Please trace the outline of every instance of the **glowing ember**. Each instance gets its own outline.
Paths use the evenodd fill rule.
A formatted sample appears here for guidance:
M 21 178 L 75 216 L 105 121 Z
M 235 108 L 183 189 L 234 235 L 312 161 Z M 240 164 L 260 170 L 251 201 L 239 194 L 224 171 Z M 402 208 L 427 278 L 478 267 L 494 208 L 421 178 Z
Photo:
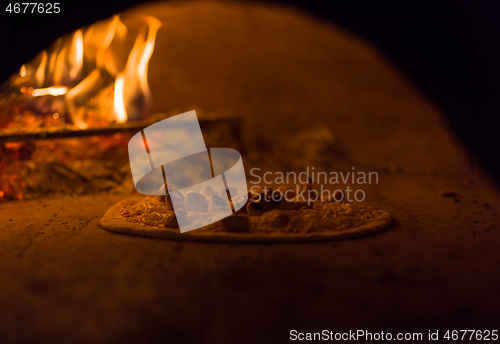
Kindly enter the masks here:
M 58 96 L 66 94 L 67 90 L 67 87 L 50 87 L 46 88 L 35 89 L 31 92 L 33 97 L 43 96 L 47 95 Z

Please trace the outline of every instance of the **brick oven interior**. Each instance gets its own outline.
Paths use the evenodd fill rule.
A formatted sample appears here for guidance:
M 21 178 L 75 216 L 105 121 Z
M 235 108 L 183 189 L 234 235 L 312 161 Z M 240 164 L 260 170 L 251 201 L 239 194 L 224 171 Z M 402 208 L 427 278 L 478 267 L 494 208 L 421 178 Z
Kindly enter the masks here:
M 122 11 L 130 47 L 141 26 L 141 15 L 156 16 L 162 23 L 149 65 L 148 81 L 152 97 L 151 114 L 173 115 L 195 109 L 199 114 L 207 144 L 240 149 L 246 169 L 259 168 L 263 171 L 301 171 L 308 165 L 331 171 L 377 171 L 380 182 L 363 186 L 367 203 L 388 210 L 394 219 L 389 228 L 377 234 L 353 240 L 287 244 L 243 244 L 205 243 L 155 239 L 111 233 L 100 227 L 99 221 L 108 208 L 124 198 L 136 195 L 128 162 L 127 143 L 134 131 L 124 128 L 98 136 L 6 139 L 4 134 L 37 121 L 58 124 L 56 117 L 18 111 L 24 105 L 5 84 L 0 99 L 0 280 L 0 342 L 161 343 L 165 342 L 224 343 L 289 342 L 291 329 L 300 332 L 367 330 L 374 332 L 420 332 L 468 329 L 495 330 L 500 320 L 500 281 L 498 277 L 500 226 L 497 222 L 500 206 L 497 127 L 498 52 L 498 35 L 489 31 L 496 8 L 439 2 L 434 8 L 420 9 L 387 3 L 346 5 L 297 2 L 111 2 L 97 12 L 98 2 L 75 2 L 73 9 L 59 18 L 19 31 L 5 19 L 0 37 L 13 53 L 3 57 L 1 81 L 6 81 L 58 37 Z

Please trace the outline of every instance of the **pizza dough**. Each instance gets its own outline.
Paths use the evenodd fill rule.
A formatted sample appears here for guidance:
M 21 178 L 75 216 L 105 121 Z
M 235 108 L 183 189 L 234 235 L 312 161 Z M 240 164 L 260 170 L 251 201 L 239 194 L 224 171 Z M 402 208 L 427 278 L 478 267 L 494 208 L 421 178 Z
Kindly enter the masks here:
M 113 232 L 132 235 L 177 240 L 212 242 L 268 243 L 324 241 L 350 239 L 371 234 L 386 228 L 391 223 L 391 216 L 387 211 L 350 203 L 338 204 L 329 204 L 322 202 L 315 203 L 315 208 L 326 209 L 321 218 L 312 218 L 315 214 L 313 209 L 294 211 L 280 211 L 274 210 L 262 216 L 249 217 L 250 221 L 250 230 L 241 232 L 229 232 L 224 229 L 223 220 L 208 226 L 184 233 L 180 232 L 179 228 L 168 227 L 164 228 L 144 225 L 126 220 L 118 215 L 123 208 L 133 206 L 145 198 L 130 198 L 119 202 L 110 208 L 100 221 L 101 227 Z M 348 213 L 357 207 L 359 219 L 348 226 L 339 222 L 338 226 L 332 225 L 342 220 L 335 222 L 336 217 L 332 215 L 325 219 L 330 214 L 334 213 L 336 207 Z M 270 219 L 280 214 L 287 214 L 291 220 L 286 228 L 276 228 L 271 226 Z M 369 216 L 363 215 L 359 209 L 364 210 Z M 297 224 L 297 232 L 292 228 L 293 224 Z

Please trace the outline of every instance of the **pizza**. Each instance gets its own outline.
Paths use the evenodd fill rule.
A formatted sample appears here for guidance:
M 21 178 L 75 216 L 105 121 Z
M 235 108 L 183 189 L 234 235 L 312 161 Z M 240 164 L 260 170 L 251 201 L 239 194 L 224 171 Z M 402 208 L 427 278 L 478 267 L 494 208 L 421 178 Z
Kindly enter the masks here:
M 271 196 L 279 190 L 269 192 L 249 194 L 246 205 L 237 212 L 210 225 L 183 233 L 180 232 L 177 221 L 177 216 L 186 216 L 193 222 L 208 206 L 211 211 L 217 206 L 218 195 L 207 197 L 207 207 L 187 205 L 187 211 L 175 213 L 170 198 L 179 196 L 172 195 L 162 196 L 148 196 L 140 198 L 131 198 L 120 201 L 109 209 L 100 221 L 101 227 L 113 232 L 134 235 L 177 240 L 221 242 L 291 242 L 336 240 L 354 238 L 371 234 L 387 227 L 391 221 L 391 216 L 387 211 L 355 202 L 338 201 L 334 199 L 316 202 L 301 202 L 296 199 L 278 199 Z

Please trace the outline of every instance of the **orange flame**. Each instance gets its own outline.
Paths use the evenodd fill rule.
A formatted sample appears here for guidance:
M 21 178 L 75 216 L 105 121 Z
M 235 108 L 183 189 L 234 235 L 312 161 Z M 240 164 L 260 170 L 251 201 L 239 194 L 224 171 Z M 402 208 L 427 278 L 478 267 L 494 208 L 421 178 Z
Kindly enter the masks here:
M 122 40 L 125 37 L 127 30 L 125 26 L 121 21 L 118 15 L 115 15 L 110 25 L 106 36 L 102 44 L 97 53 L 96 58 L 96 64 L 97 68 L 101 68 L 107 70 L 110 75 L 115 76 L 118 74 L 117 68 L 113 62 L 112 56 L 110 56 L 108 48 L 116 35 L 118 35 Z
M 125 103 L 123 98 L 124 80 L 124 75 L 119 75 L 116 79 L 115 83 L 114 94 L 114 109 L 116 116 L 116 121 L 119 123 L 123 123 L 127 121 L 127 112 L 125 108 Z
M 148 64 L 153 52 L 157 31 L 162 25 L 160 21 L 153 17 L 146 17 L 146 21 L 148 25 L 148 31 L 146 39 L 143 31 L 137 38 L 130 54 L 124 71 L 117 76 L 115 84 L 115 94 L 114 109 L 117 122 L 123 122 L 130 120 L 137 120 L 142 119 L 148 115 L 151 104 L 151 95 L 147 81 L 148 68 Z
M 58 53 L 53 74 L 53 85 L 68 85 L 76 82 L 80 76 L 83 64 L 83 39 L 82 30 L 78 29 L 69 40 L 69 43 L 65 44 L 62 49 Z
M 47 75 L 52 79 L 56 68 L 56 64 L 58 57 L 58 53 L 60 50 L 63 39 L 61 36 L 54 44 L 54 47 L 52 53 L 50 54 L 50 58 L 48 62 L 47 69 Z
M 149 113 L 151 105 L 151 95 L 147 79 L 149 62 L 153 53 L 157 32 L 162 25 L 160 21 L 153 17 L 145 17 L 146 24 L 137 37 L 125 63 L 124 56 L 126 28 L 117 14 L 114 17 L 60 38 L 46 50 L 42 51 L 34 60 L 22 66 L 19 72 L 21 78 L 27 77 L 20 86 L 23 92 L 33 97 L 54 96 L 54 98 L 33 99 L 28 106 L 40 112 L 65 116 L 82 129 L 87 128 L 95 108 L 98 108 L 100 119 L 122 123 L 127 121 L 144 119 Z M 114 81 L 114 99 L 112 103 L 105 100 L 110 87 L 105 87 Z M 106 106 L 114 108 L 109 111 L 102 111 Z M 33 82 L 28 87 L 27 82 Z
M 118 41 L 124 41 L 127 30 L 125 26 L 120 20 L 119 15 L 115 15 L 112 19 L 97 23 L 86 29 L 84 36 L 85 54 L 84 59 L 89 62 L 91 66 L 95 64 L 95 67 L 100 69 L 107 70 L 110 75 L 114 77 L 117 73 L 116 67 L 114 64 L 114 57 L 109 48 L 112 42 L 115 41 L 115 37 Z
M 86 129 L 88 125 L 87 125 L 83 119 L 84 113 L 81 111 L 85 109 L 78 108 L 77 103 L 83 103 L 89 95 L 96 91 L 96 86 L 100 84 L 102 79 L 100 71 L 98 69 L 94 69 L 88 76 L 77 85 L 70 90 L 68 92 L 66 96 L 67 107 L 73 123 L 81 129 Z
M 95 67 L 89 75 L 69 91 L 66 96 L 66 101 L 67 109 L 71 118 L 72 122 L 80 128 L 84 130 L 88 126 L 84 119 L 86 113 L 85 102 L 100 89 L 103 87 L 110 78 L 117 74 L 116 69 L 112 60 L 108 55 L 108 48 L 114 38 L 118 26 L 124 26 L 121 22 L 118 15 L 115 15 L 112 20 L 89 28 L 85 33 L 84 39 L 87 53 L 86 57 L 91 63 L 95 62 Z M 114 118 L 112 113 L 110 119 Z
M 42 58 L 39 66 L 35 73 L 35 86 L 39 87 L 43 86 L 45 77 L 45 68 L 47 60 L 47 52 L 44 50 L 42 53 Z
M 71 48 L 69 52 L 68 60 L 70 65 L 69 76 L 71 80 L 75 80 L 79 77 L 82 70 L 83 62 L 83 40 L 82 29 L 76 31 L 73 37 L 72 42 L 70 46 Z

